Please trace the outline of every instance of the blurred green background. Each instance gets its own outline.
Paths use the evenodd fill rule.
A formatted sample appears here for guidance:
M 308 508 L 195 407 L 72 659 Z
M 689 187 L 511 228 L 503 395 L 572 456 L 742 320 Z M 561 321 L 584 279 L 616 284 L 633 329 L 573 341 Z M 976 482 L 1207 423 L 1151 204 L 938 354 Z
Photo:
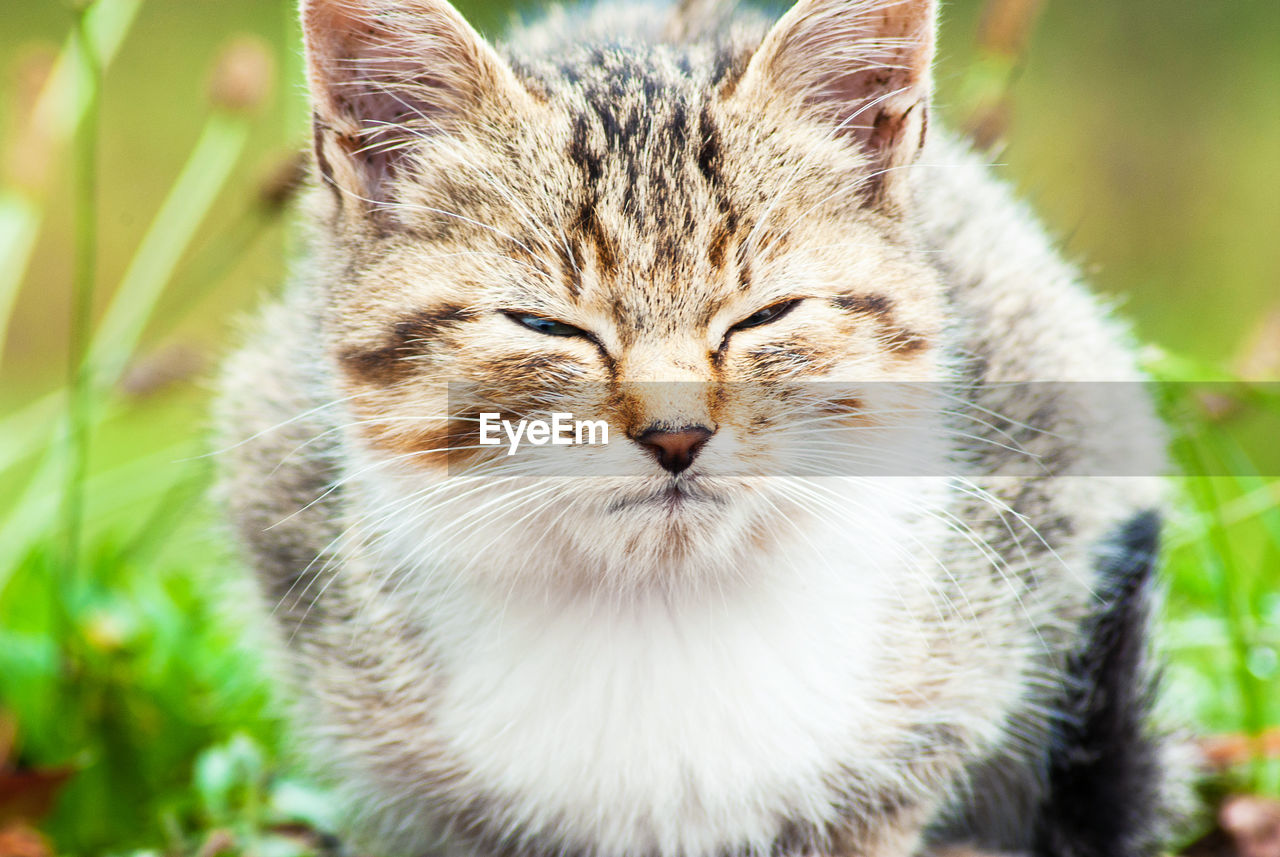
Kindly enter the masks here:
M 295 778 L 253 635 L 227 606 L 243 579 L 207 494 L 212 464 L 204 454 L 208 380 L 241 315 L 283 281 L 290 243 L 289 216 L 279 198 L 308 134 L 293 3 L 282 0 L 0 0 L 0 570 L 0 824 L 38 824 L 65 853 L 210 852 L 211 831 L 226 831 L 225 851 L 306 853 L 329 822 L 325 797 Z M 945 6 L 937 82 L 943 119 L 994 144 L 992 160 L 1037 208 L 1101 292 L 1115 299 L 1147 344 L 1152 372 L 1170 381 L 1280 377 L 1280 2 L 1257 0 L 1204 3 L 1161 0 L 954 0 Z M 1280 483 L 1250 474 L 1235 441 L 1234 409 L 1179 385 L 1166 404 L 1182 426 L 1177 452 L 1191 473 L 1225 460 L 1236 477 L 1182 479 L 1165 568 L 1169 597 L 1160 637 L 1172 656 L 1168 708 L 1208 735 L 1272 736 L 1280 718 Z M 1232 738 L 1211 745 L 1229 787 L 1280 792 L 1280 779 L 1263 746 Z M 503 2 L 457 3 L 485 34 L 500 35 L 515 13 Z

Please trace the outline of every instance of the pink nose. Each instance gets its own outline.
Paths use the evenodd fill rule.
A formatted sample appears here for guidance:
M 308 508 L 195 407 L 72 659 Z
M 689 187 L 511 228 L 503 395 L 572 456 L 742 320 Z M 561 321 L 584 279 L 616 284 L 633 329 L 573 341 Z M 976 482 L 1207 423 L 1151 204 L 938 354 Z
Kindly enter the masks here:
M 714 431 L 703 426 L 686 426 L 676 430 L 651 429 L 635 437 L 636 442 L 653 453 L 662 467 L 673 474 L 677 474 L 689 468 L 700 450 L 713 435 Z

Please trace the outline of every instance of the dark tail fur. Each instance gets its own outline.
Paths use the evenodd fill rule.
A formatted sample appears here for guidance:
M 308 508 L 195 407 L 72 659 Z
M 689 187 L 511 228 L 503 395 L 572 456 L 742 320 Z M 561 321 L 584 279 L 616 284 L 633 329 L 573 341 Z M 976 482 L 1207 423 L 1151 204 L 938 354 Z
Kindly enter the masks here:
M 1047 788 L 1035 832 L 1034 857 L 1146 857 L 1158 853 L 1164 822 L 1164 768 L 1159 737 L 1152 734 L 1147 723 L 1155 678 L 1148 662 L 1147 639 L 1154 565 L 1159 541 L 1160 519 L 1151 511 L 1129 520 L 1106 545 L 1099 576 L 1099 607 L 1086 636 L 1086 643 L 1070 663 L 1066 717 L 1056 734 L 1049 760 Z

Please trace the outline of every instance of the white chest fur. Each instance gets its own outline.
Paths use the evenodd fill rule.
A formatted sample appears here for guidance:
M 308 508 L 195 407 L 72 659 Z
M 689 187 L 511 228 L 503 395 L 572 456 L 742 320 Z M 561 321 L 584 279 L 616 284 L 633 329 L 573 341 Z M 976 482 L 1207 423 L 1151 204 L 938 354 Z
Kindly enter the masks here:
M 439 652 L 440 691 L 432 723 L 438 739 L 466 773 L 457 787 L 499 796 L 512 824 L 534 836 L 551 835 L 565 845 L 618 854 L 638 851 L 701 854 L 732 846 L 768 846 L 785 820 L 829 821 L 832 810 L 825 778 L 842 766 L 879 763 L 877 691 L 883 689 L 882 654 L 910 632 L 889 620 L 898 596 L 924 574 L 902 548 L 922 535 L 898 501 L 887 498 L 844 528 L 808 533 L 746 571 L 743 583 L 699 599 L 654 599 L 626 606 L 482 596 L 452 584 L 448 596 L 426 599 L 425 618 Z

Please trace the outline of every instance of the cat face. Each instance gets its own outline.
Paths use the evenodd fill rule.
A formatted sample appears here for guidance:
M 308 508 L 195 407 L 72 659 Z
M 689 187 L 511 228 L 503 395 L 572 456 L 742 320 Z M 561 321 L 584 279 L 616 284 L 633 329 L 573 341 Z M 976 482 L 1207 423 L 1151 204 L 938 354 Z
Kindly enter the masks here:
M 328 187 L 318 200 L 329 292 L 326 330 L 339 393 L 349 398 L 350 441 L 365 459 L 363 489 L 396 515 L 383 525 L 403 556 L 439 555 L 492 567 L 515 555 L 523 568 L 586 569 L 577 586 L 625 576 L 643 582 L 662 570 L 711 567 L 777 539 L 780 518 L 806 514 L 788 477 L 840 458 L 864 460 L 904 446 L 906 406 L 891 381 L 934 381 L 943 375 L 941 285 L 912 238 L 906 172 L 923 134 L 934 11 L 928 2 L 808 2 L 795 7 L 768 35 L 670 45 L 584 46 L 577 56 L 499 58 L 444 2 L 314 0 L 304 6 L 317 134 L 317 166 Z M 525 458 L 480 443 L 481 413 L 517 420 L 563 413 L 609 424 L 610 443 L 527 451 Z

